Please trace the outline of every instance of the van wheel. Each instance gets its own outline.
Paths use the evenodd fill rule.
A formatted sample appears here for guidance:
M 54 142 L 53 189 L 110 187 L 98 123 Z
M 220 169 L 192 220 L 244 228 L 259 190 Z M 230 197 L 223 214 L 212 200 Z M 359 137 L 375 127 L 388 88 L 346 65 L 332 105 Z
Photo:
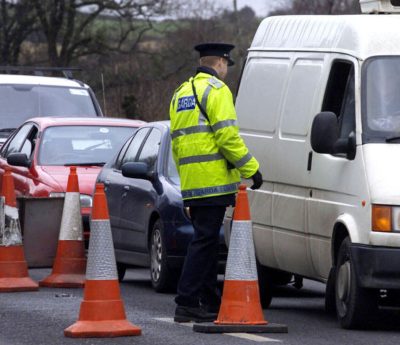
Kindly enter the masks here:
M 167 258 L 164 235 L 162 223 L 159 218 L 154 224 L 152 229 L 150 241 L 150 272 L 151 282 L 154 289 L 158 292 L 165 292 L 170 291 L 176 289 L 177 281 L 176 274 L 169 269 L 168 265 Z
M 336 309 L 335 290 L 335 282 L 336 268 L 334 265 L 330 270 L 328 278 L 326 285 L 325 300 L 325 311 L 330 314 L 332 314 L 336 313 Z
M 368 326 L 375 320 L 377 313 L 377 292 L 372 289 L 368 289 L 360 287 L 355 276 L 354 265 L 351 259 L 350 250 L 351 241 L 347 236 L 343 241 L 339 249 L 338 257 L 335 276 L 335 296 L 337 315 L 341 327 L 346 329 L 361 328 Z
M 272 288 L 273 286 L 271 278 L 268 273 L 268 269 L 264 266 L 262 266 L 256 259 L 258 277 L 259 289 L 260 302 L 263 309 L 269 308 L 270 305 L 272 300 Z
M 126 273 L 127 266 L 125 264 L 117 262 L 117 269 L 118 279 L 120 283 L 123 280 Z

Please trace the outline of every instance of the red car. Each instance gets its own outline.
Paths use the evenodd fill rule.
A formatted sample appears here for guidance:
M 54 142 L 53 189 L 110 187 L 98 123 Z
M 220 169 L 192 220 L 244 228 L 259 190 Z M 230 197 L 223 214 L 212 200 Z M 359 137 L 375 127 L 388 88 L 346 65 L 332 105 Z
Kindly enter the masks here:
M 97 176 L 102 166 L 114 156 L 125 142 L 144 122 L 134 120 L 106 118 L 69 118 L 41 117 L 28 120 L 12 134 L 0 149 L 0 182 L 1 184 L 5 166 L 9 166 L 12 170 L 17 197 L 50 197 L 63 196 L 66 190 L 69 171 L 69 166 L 77 166 L 77 171 L 81 196 L 81 209 L 85 231 L 89 230 L 89 217 L 92 205 L 92 194 Z

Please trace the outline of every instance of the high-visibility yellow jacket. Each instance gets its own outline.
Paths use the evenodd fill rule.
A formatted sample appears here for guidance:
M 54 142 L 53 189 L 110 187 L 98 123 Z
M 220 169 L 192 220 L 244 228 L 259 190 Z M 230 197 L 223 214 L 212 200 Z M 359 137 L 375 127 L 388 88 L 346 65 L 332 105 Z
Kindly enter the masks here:
M 227 85 L 217 78 L 207 73 L 200 72 L 194 77 L 183 83 L 175 92 L 170 105 L 170 111 L 172 146 L 173 156 L 180 176 L 182 196 L 184 200 L 236 193 L 241 177 L 248 178 L 255 174 L 259 167 L 259 163 L 249 152 L 239 133 L 236 114 L 231 93 Z M 207 114 L 209 122 L 196 104 L 191 83 L 193 79 L 198 100 Z

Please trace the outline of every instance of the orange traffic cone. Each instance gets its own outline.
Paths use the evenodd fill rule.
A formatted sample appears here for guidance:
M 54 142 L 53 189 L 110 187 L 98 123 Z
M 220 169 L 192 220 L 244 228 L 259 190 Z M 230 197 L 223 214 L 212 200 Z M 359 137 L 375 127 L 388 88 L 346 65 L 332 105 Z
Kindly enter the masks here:
M 84 286 L 86 265 L 85 250 L 83 235 L 83 231 L 82 218 L 80 210 L 80 199 L 78 179 L 76 167 L 71 166 L 70 171 L 65 198 L 57 250 L 56 256 L 51 274 L 43 280 L 39 282 L 39 286 L 52 287 L 79 288 Z
M 88 260 L 84 293 L 84 299 L 81 304 L 79 320 L 64 331 L 65 336 L 72 337 L 111 337 L 137 335 L 141 335 L 141 329 L 129 322 L 126 318 L 123 302 L 121 299 L 113 244 L 106 197 L 104 193 L 104 184 L 96 184 L 96 189 L 94 195 L 93 206 L 91 220 L 91 234 L 90 238 Z
M 240 185 L 238 194 L 237 196 L 229 247 L 221 306 L 219 312 L 217 320 L 212 324 L 194 324 L 193 331 L 208 333 L 243 332 L 274 333 L 287 333 L 287 326 L 268 323 L 264 318 L 259 296 L 258 280 L 252 230 L 252 224 L 250 215 L 249 204 L 245 185 Z
M 0 292 L 27 291 L 34 291 L 38 290 L 38 284 L 29 277 L 27 265 L 24 254 L 20 224 L 14 188 L 14 183 L 10 168 L 6 167 L 3 177 L 0 207 L 0 284 Z

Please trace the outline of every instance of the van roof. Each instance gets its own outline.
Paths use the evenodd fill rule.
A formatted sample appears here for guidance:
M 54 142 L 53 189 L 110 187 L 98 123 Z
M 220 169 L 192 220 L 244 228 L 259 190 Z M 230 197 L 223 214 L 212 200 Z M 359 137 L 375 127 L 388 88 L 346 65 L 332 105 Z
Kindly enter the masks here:
M 365 59 L 370 56 L 381 55 L 400 55 L 400 15 L 371 15 L 364 14 L 360 15 L 332 15 L 320 16 L 316 15 L 304 16 L 276 16 L 267 18 L 262 21 L 256 33 L 249 51 L 257 51 L 261 50 L 276 51 L 294 50 L 299 51 L 324 51 L 345 53 L 361 59 Z

